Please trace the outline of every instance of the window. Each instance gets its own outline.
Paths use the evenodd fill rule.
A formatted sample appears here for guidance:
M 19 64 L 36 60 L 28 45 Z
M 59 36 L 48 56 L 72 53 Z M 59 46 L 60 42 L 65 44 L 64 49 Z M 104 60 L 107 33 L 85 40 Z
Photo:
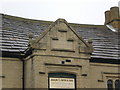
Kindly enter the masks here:
M 112 80 L 108 80 L 107 83 L 108 90 L 113 90 L 113 81 Z
M 120 90 L 120 80 L 116 80 L 115 83 L 115 90 Z

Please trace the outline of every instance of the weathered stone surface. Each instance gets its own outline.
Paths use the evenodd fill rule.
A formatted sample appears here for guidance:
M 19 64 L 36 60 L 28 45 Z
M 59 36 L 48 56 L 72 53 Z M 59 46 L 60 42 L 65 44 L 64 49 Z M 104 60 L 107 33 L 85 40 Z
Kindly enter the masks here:
M 22 61 L 20 59 L 16 58 L 2 58 L 2 76 L 4 76 L 2 79 L 2 88 L 22 88 L 22 82 L 23 84 L 22 80 L 23 76 L 22 77 L 23 72 L 22 65 Z M 1 76 L 0 78 L 1 80 Z
M 112 79 L 114 83 L 115 81 L 116 80 L 120 78 L 120 74 L 118 70 L 120 66 L 116 63 L 119 59 L 119 52 L 118 54 L 119 48 L 119 43 L 118 45 L 119 40 L 117 34 L 106 27 L 106 26 L 102 25 L 96 26 L 98 25 L 90 25 L 72 24 L 68 24 L 66 20 L 62 19 L 59 19 L 54 22 L 51 22 L 35 20 L 25 19 L 6 15 L 2 15 L 3 17 L 3 29 L 0 33 L 2 33 L 3 38 L 0 45 L 2 46 L 1 51 L 3 51 L 3 57 L 0 61 L 2 60 L 2 62 L 0 62 L 0 66 L 2 63 L 2 69 L 0 69 L 1 74 L 0 79 L 4 82 L 0 82 L 1 86 L 0 87 L 7 88 L 23 88 L 23 81 L 24 83 L 24 87 L 27 88 L 49 88 L 49 73 L 63 73 L 72 74 L 76 76 L 75 80 L 76 84 L 76 88 L 107 88 L 107 80 Z M 29 34 L 29 39 L 28 37 Z
M 30 32 L 33 34 L 33 41 L 37 36 L 38 38 L 39 34 L 43 34 L 42 32 L 46 31 L 46 30 L 53 22 L 48 21 L 34 20 L 17 17 L 7 15 L 3 15 L 2 13 L 2 31 L 0 31 L 0 32 L 2 36 L 0 37 L 3 37 L 1 43 L 2 43 L 0 47 L 2 48 L 1 50 L 6 52 L 7 51 L 16 53 L 20 53 L 19 52 L 24 54 L 24 52 L 28 47 L 29 43 L 28 42 L 29 39 L 28 36 Z M 91 57 L 96 58 L 101 57 L 99 58 L 117 59 L 118 59 L 118 55 L 119 47 L 118 43 L 120 39 L 118 39 L 118 35 L 114 32 L 112 31 L 104 25 L 93 25 L 77 24 L 73 24 L 69 23 L 69 26 L 73 28 L 77 33 L 80 36 L 87 41 L 90 37 L 93 41 L 94 52 L 93 52 Z M 72 36 L 69 32 L 68 40 L 73 40 L 73 37 L 69 37 Z M 51 34 L 51 38 L 56 39 L 56 35 L 52 35 L 52 31 L 51 31 L 50 36 Z M 55 26 L 56 27 L 51 29 L 53 29 L 58 28 Z M 45 44 L 47 42 L 46 40 Z M 44 46 L 44 44 L 41 45 Z M 55 31 L 57 30 L 52 30 Z

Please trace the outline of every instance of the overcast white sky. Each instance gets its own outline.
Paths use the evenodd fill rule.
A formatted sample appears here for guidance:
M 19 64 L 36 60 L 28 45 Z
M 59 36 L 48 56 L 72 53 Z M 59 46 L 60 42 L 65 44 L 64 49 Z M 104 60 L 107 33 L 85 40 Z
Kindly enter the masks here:
M 63 18 L 67 20 L 69 22 L 73 23 L 90 24 L 104 24 L 104 12 L 114 6 L 118 6 L 118 4 L 119 0 L 0 0 L 1 6 L 0 12 L 6 14 L 16 16 L 27 18 L 33 19 L 44 20 L 50 21 L 54 21 L 59 18 Z

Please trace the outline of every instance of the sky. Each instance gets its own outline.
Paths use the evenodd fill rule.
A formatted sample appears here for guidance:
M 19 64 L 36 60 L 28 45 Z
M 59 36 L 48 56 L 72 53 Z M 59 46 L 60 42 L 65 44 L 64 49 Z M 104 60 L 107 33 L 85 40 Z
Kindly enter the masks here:
M 103 25 L 104 23 L 105 18 L 104 17 L 104 12 L 108 10 L 112 7 L 114 6 L 118 6 L 118 4 L 119 0 L 0 0 L 0 13 L 6 14 L 14 16 L 22 17 L 24 18 L 35 19 L 40 20 L 53 21 L 57 20 L 59 18 L 63 18 L 67 20 L 67 21 L 71 23 L 88 24 Z

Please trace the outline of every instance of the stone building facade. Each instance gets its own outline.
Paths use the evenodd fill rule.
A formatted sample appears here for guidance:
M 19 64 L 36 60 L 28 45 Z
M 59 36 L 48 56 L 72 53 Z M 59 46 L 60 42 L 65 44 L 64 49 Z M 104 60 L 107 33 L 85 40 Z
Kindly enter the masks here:
M 54 22 L 37 20 L 28 19 L 7 15 L 1 14 L 2 21 L 1 30 L 2 37 L 1 44 L 1 51 L 2 56 L 0 59 L 1 69 L 0 80 L 1 88 L 18 88 L 22 89 L 29 88 L 35 88 L 52 90 L 65 89 L 72 90 L 76 90 L 84 88 L 116 88 L 116 90 L 120 90 L 120 74 L 119 70 L 120 66 L 119 49 L 120 44 L 119 43 L 119 39 L 120 19 L 118 7 L 112 7 L 109 11 L 105 12 L 106 21 L 105 19 L 105 25 L 91 25 L 79 24 L 69 23 L 64 19 L 59 19 Z M 116 31 L 111 31 L 114 29 Z

